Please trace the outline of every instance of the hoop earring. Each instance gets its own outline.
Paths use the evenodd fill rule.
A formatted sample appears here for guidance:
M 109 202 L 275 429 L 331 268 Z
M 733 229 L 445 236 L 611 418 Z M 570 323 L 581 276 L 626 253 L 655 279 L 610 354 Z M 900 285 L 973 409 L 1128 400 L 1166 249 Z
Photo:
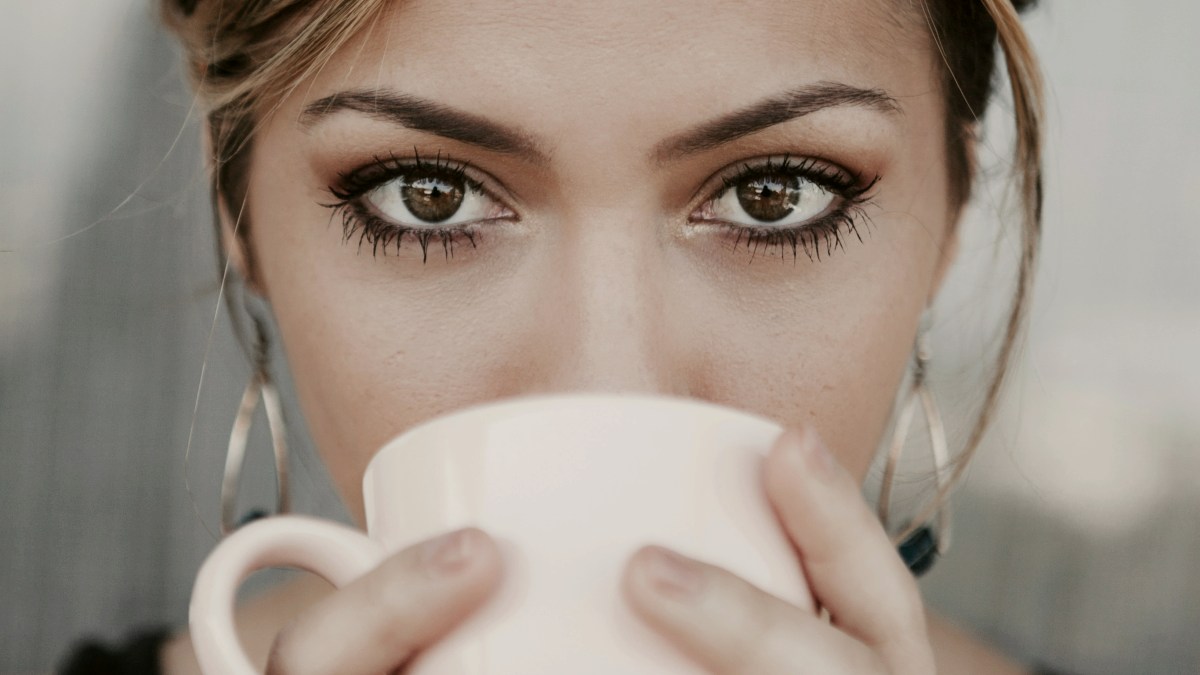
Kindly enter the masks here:
M 889 530 L 889 511 L 892 488 L 898 466 L 918 403 L 923 408 L 933 456 L 935 480 L 939 497 L 945 494 L 948 480 L 947 473 L 949 462 L 948 448 L 944 426 L 934 398 L 926 382 L 932 354 L 928 332 L 928 313 L 923 319 L 914 345 L 914 369 L 912 383 L 896 423 L 887 455 L 877 508 L 878 516 L 885 528 Z M 950 545 L 951 523 L 949 510 L 943 498 L 936 510 L 934 531 L 927 523 L 916 526 L 902 538 L 898 546 L 899 553 L 915 576 L 920 576 L 932 566 L 937 556 L 947 553 Z
M 268 353 L 265 327 L 261 319 L 255 315 L 256 340 L 255 349 L 255 371 L 243 393 L 236 418 L 230 435 L 220 495 L 221 521 L 221 533 L 226 535 L 248 522 L 266 516 L 261 510 L 256 509 L 235 520 L 236 500 L 240 475 L 243 465 L 248 436 L 259 399 L 263 401 L 274 451 L 277 489 L 276 514 L 282 514 L 289 510 L 286 431 L 278 392 L 271 379 L 267 365 Z

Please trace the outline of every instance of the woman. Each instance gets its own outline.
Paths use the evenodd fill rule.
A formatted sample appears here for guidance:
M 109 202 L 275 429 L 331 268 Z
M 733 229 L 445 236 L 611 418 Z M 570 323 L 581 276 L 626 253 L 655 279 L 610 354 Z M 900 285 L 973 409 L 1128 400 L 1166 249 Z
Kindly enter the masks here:
M 960 460 L 979 442 L 1020 323 L 1039 231 L 1038 72 L 1015 13 L 1029 3 L 1006 0 L 573 1 L 164 0 L 166 21 L 183 41 L 200 98 L 209 106 L 207 132 L 221 241 L 229 269 L 272 308 L 312 435 L 349 510 L 362 523 L 361 477 L 373 450 L 401 431 L 442 412 L 505 396 L 574 390 L 644 391 L 702 398 L 768 416 L 792 427 L 771 449 L 768 489 L 817 597 L 835 619 L 828 625 L 716 568 L 654 546 L 637 552 L 625 573 L 627 599 L 648 625 L 713 673 L 1006 673 L 1022 671 L 925 612 L 911 573 L 858 489 L 886 429 L 910 361 L 921 322 L 954 258 L 958 218 L 971 192 L 978 117 L 987 106 L 999 42 L 1012 80 L 1017 133 L 1014 167 L 1022 201 L 1020 282 L 984 410 Z M 414 651 L 437 640 L 484 600 L 502 576 L 493 542 L 480 530 L 465 530 L 400 552 L 364 578 L 338 591 L 301 580 L 242 608 L 243 641 L 269 673 L 366 673 L 399 669 Z M 178 636 L 160 652 L 166 673 L 195 672 L 187 636 Z M 929 520 L 945 491 L 916 521 Z

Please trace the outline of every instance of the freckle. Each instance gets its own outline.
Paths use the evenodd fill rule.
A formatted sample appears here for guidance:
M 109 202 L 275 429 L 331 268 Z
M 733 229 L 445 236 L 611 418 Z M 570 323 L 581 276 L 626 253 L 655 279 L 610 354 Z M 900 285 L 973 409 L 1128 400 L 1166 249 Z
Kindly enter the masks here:
M 822 391 L 832 391 L 836 388 L 832 385 L 828 384 L 824 384 L 822 387 Z

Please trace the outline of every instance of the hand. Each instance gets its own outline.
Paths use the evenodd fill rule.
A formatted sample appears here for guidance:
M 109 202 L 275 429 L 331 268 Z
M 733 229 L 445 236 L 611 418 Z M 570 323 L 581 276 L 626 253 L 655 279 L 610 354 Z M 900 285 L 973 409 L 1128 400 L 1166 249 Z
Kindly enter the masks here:
M 832 616 L 832 624 L 762 590 L 723 569 L 694 560 L 656 546 L 645 546 L 632 557 L 623 577 L 623 591 L 637 614 L 703 667 L 716 675 L 756 675 L 810 673 L 825 675 L 847 674 L 928 675 L 935 672 L 922 603 L 915 581 L 861 495 L 858 484 L 834 460 L 814 431 L 787 431 L 778 438 L 764 462 L 765 490 L 797 552 L 814 597 Z
M 270 675 L 374 675 L 399 669 L 418 649 L 435 641 L 450 630 L 491 594 L 501 575 L 501 557 L 493 541 L 480 529 L 468 528 L 412 546 L 389 557 L 375 569 L 309 608 L 280 633 L 273 644 L 266 672 Z

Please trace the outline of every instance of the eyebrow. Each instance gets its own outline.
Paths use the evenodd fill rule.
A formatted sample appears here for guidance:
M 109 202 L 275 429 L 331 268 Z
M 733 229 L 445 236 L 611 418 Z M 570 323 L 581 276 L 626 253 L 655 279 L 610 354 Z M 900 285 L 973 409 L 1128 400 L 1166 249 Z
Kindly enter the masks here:
M 336 93 L 317 100 L 307 105 L 300 115 L 301 125 L 307 129 L 341 111 L 355 111 L 380 120 L 459 141 L 501 154 L 515 155 L 537 164 L 548 163 L 547 155 L 541 151 L 529 136 L 520 130 L 493 122 L 482 117 L 422 98 L 389 90 L 356 90 Z
M 775 125 L 830 108 L 846 106 L 864 107 L 889 116 L 902 115 L 902 109 L 897 99 L 880 89 L 865 89 L 841 83 L 824 81 L 803 86 L 764 100 L 705 123 L 659 143 L 653 153 L 654 159 L 661 164 L 716 147 Z
M 498 153 L 518 156 L 535 164 L 543 165 L 549 163 L 548 157 L 525 132 L 443 104 L 393 90 L 353 90 L 335 93 L 306 105 L 300 116 L 300 124 L 307 130 L 342 111 L 358 112 L 380 120 L 431 133 Z M 879 88 L 865 89 L 841 83 L 822 81 L 797 88 L 704 123 L 657 144 L 651 156 L 659 163 L 665 163 L 716 147 L 767 128 L 825 109 L 844 106 L 865 107 L 889 116 L 902 114 L 898 100 Z

